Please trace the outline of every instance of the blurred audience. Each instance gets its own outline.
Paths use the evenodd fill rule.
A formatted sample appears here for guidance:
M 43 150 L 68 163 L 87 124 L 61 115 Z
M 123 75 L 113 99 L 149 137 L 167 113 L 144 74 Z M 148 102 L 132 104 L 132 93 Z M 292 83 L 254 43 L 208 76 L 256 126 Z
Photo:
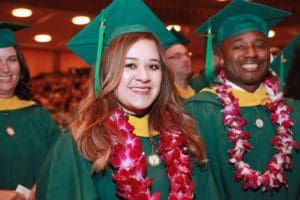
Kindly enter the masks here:
M 65 73 L 61 72 L 45 73 L 38 76 L 32 78 L 30 84 L 32 90 L 34 95 L 33 99 L 38 102 L 44 106 L 50 111 L 53 118 L 58 124 L 62 130 L 67 129 L 72 117 L 72 112 L 80 100 L 85 94 L 87 90 L 90 70 L 89 68 L 76 68 L 69 71 Z

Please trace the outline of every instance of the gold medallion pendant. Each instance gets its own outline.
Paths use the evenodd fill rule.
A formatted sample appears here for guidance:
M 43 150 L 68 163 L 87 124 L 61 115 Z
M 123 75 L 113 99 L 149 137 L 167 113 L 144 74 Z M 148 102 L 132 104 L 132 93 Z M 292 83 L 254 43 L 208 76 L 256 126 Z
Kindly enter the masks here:
M 155 153 L 154 153 L 150 155 L 149 155 L 147 159 L 147 160 L 150 165 L 150 166 L 154 167 L 160 165 L 161 161 L 159 155 Z
M 258 128 L 262 128 L 264 125 L 264 123 L 262 119 L 258 118 L 257 120 L 256 118 L 255 124 Z
M 7 125 L 6 130 L 7 134 L 10 136 L 14 136 L 15 135 L 15 131 L 11 126 Z

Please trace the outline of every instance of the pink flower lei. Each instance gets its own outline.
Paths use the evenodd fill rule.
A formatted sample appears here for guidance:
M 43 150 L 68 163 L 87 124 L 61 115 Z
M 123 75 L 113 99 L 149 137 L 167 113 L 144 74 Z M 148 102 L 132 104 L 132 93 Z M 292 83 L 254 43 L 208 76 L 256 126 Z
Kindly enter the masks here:
M 291 111 L 291 107 L 287 106 L 281 92 L 279 92 L 278 81 L 274 82 L 274 83 L 267 79 L 265 80 L 264 85 L 271 101 L 265 105 L 266 109 L 271 111 L 271 121 L 278 124 L 275 135 L 271 142 L 271 143 L 278 151 L 267 164 L 268 171 L 260 172 L 252 169 L 249 164 L 243 161 L 244 154 L 252 149 L 252 147 L 248 140 L 251 136 L 250 133 L 243 131 L 243 127 L 247 125 L 247 121 L 241 117 L 239 105 L 239 100 L 232 95 L 231 87 L 225 84 L 225 76 L 222 70 L 219 75 L 219 78 L 223 84 L 218 83 L 214 84 L 217 94 L 221 101 L 224 108 L 222 111 L 224 114 L 222 121 L 228 128 L 228 140 L 233 144 L 233 148 L 228 151 L 229 155 L 229 163 L 233 165 L 236 173 L 235 178 L 236 181 L 242 181 L 244 190 L 249 188 L 255 190 L 262 186 L 263 191 L 269 191 L 280 188 L 281 184 L 288 186 L 286 176 L 283 170 L 292 168 L 292 161 L 291 156 L 293 147 L 297 150 L 299 147 L 297 142 L 293 140 L 291 128 L 293 124 L 292 120 L 289 115 Z
M 113 149 L 111 159 L 112 166 L 117 169 L 113 174 L 113 179 L 116 183 L 117 191 L 117 195 L 124 199 L 138 200 L 143 199 L 147 199 L 156 200 L 160 199 L 160 193 L 156 192 L 151 195 L 149 187 L 152 185 L 152 178 L 144 178 L 145 176 L 147 167 L 145 154 L 142 150 L 142 144 L 138 137 L 133 134 L 134 127 L 128 123 L 128 116 L 119 109 L 116 109 L 110 117 L 109 122 L 113 129 L 117 130 L 117 134 L 121 134 L 123 141 L 113 141 Z M 166 168 L 166 172 L 169 178 L 170 186 L 170 190 L 169 199 L 172 200 L 178 199 L 183 200 L 193 199 L 193 194 L 194 184 L 192 181 L 192 166 L 190 157 L 186 155 L 184 152 L 186 141 L 179 130 L 172 131 L 161 131 L 159 135 L 159 146 L 157 151 L 161 158 L 165 162 Z

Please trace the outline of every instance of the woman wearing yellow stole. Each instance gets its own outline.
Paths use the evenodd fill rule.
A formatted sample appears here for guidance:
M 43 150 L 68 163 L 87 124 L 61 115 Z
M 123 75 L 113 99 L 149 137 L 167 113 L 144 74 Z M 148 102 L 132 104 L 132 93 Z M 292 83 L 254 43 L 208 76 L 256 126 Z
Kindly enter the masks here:
M 172 35 L 141 0 L 115 0 L 106 8 L 88 25 L 67 44 L 73 51 L 90 64 L 94 64 L 94 81 L 95 85 L 91 85 L 87 95 L 79 105 L 75 119 L 71 125 L 70 133 L 62 134 L 44 165 L 37 187 L 37 199 L 71 199 L 75 200 L 116 199 L 218 199 L 214 183 L 206 166 L 205 148 L 202 140 L 197 133 L 192 118 L 185 113 L 181 104 L 180 98 L 176 95 L 173 83 L 167 72 L 167 62 L 160 43 L 165 44 L 175 39 Z
M 23 25 L 5 22 L 0 22 L 0 164 L 0 199 L 6 200 L 15 199 L 15 200 L 33 198 L 34 189 L 32 193 L 30 189 L 34 187 L 44 159 L 48 151 L 58 136 L 60 131 L 51 117 L 48 111 L 40 105 L 31 100 L 32 95 L 28 87 L 29 77 L 29 72 L 23 56 L 17 45 L 15 36 L 13 32 L 27 26 Z

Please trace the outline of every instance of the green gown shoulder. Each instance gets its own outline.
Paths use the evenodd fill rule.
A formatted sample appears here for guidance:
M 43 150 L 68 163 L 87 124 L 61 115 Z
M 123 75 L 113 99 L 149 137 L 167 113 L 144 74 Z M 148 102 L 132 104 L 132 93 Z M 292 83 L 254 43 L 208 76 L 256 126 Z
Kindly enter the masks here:
M 300 170 L 298 170 L 300 163 L 300 153 L 293 150 L 292 156 L 293 162 L 293 169 L 285 171 L 288 181 L 288 188 L 281 186 L 280 190 L 272 192 L 262 192 L 261 189 L 256 191 L 248 190 L 244 190 L 241 182 L 234 181 L 234 169 L 228 162 L 229 157 L 227 152 L 233 145 L 227 140 L 227 127 L 223 125 L 222 120 L 223 115 L 221 111 L 223 107 L 216 94 L 208 92 L 201 92 L 184 102 L 184 106 L 187 112 L 196 120 L 198 128 L 206 143 L 208 157 L 212 173 L 217 185 L 218 191 L 221 195 L 221 199 L 228 200 L 248 200 L 252 199 L 259 200 L 281 200 L 283 199 L 296 200 L 300 199 Z M 274 136 L 276 125 L 272 124 L 270 120 L 270 112 L 265 110 L 264 106 L 258 105 L 259 106 L 240 107 L 242 115 L 247 121 L 247 125 L 244 129 L 252 135 L 249 141 L 253 147 L 250 151 L 245 154 L 244 160 L 249 163 L 254 170 L 265 171 L 267 167 L 267 163 L 277 151 L 271 144 L 271 141 Z M 298 100 L 286 99 L 286 104 L 294 107 L 291 116 L 295 124 L 292 129 L 294 140 L 300 142 L 300 104 Z M 264 122 L 263 128 L 259 128 L 255 126 L 255 120 L 260 117 Z

